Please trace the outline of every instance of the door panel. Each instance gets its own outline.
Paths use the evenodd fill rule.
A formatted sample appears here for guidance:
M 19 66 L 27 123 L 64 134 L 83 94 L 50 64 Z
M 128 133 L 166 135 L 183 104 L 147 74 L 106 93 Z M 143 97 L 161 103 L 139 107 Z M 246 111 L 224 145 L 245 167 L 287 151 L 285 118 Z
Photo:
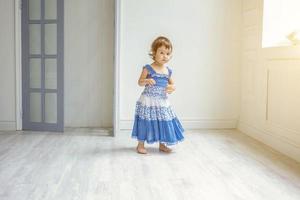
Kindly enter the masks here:
M 63 131 L 64 123 L 63 88 L 64 88 L 63 63 L 63 14 L 64 0 L 22 0 L 22 88 L 23 92 L 22 96 L 23 106 L 23 130 L 30 130 L 53 131 Z

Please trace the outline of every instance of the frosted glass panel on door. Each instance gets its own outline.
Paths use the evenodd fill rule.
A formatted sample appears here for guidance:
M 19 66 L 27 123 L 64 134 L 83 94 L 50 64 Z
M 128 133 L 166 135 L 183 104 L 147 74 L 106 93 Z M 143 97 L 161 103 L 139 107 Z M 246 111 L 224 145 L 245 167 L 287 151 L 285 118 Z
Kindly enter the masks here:
M 30 54 L 40 54 L 41 52 L 41 25 L 37 24 L 30 24 L 29 27 L 29 44 Z
M 33 122 L 41 122 L 41 94 L 39 93 L 30 93 L 30 121 Z
M 57 17 L 57 0 L 45 0 L 45 19 L 56 19 Z
M 57 63 L 56 59 L 45 59 L 45 88 L 48 89 L 56 89 L 57 87 Z
M 57 121 L 57 94 L 55 93 L 46 93 L 45 96 L 45 122 L 48 123 L 56 123 Z
M 32 20 L 40 20 L 41 18 L 41 0 L 29 0 L 29 19 Z
M 45 54 L 49 55 L 56 55 L 57 51 L 57 25 L 55 24 L 45 24 Z
M 29 63 L 30 71 L 30 88 L 41 88 L 41 59 L 37 58 L 31 58 Z

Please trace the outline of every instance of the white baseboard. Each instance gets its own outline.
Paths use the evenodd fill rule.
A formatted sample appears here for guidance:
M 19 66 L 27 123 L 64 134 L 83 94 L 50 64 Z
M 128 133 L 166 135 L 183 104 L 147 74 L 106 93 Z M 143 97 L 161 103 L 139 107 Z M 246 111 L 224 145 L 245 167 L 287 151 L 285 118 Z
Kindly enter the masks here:
M 285 138 L 262 129 L 256 127 L 246 123 L 240 121 L 238 125 L 238 130 L 251 137 L 269 146 L 274 149 L 291 158 L 296 160 L 296 161 L 300 162 L 300 148 L 292 143 L 293 142 L 290 142 Z
M 5 131 L 12 131 L 16 130 L 16 122 L 14 121 L 0 121 L 0 130 Z
M 180 120 L 184 129 L 186 130 L 197 129 L 229 129 L 236 128 L 237 126 L 237 119 L 230 119 L 226 120 L 222 119 L 201 119 L 197 120 Z M 133 120 L 120 120 L 120 130 L 128 130 L 132 129 L 133 125 Z

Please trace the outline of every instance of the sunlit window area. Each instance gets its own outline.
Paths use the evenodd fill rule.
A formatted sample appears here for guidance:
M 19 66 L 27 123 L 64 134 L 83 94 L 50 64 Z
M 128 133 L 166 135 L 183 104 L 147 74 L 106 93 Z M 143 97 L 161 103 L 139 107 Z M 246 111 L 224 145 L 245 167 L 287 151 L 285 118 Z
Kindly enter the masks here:
M 287 46 L 294 45 L 299 45 L 300 35 L 300 0 L 264 0 L 263 19 L 263 37 L 262 46 L 265 47 Z

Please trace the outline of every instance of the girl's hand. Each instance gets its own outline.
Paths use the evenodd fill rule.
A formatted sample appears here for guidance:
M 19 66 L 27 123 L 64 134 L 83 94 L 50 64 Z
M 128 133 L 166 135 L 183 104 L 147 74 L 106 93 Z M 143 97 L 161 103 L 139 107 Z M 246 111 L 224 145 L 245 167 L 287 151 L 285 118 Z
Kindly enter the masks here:
M 151 86 L 157 83 L 156 82 L 154 79 L 150 78 L 151 79 L 145 79 L 146 83 L 147 84 Z
M 173 84 L 168 84 L 166 88 L 166 92 L 169 94 L 170 94 L 175 91 L 175 85 Z

